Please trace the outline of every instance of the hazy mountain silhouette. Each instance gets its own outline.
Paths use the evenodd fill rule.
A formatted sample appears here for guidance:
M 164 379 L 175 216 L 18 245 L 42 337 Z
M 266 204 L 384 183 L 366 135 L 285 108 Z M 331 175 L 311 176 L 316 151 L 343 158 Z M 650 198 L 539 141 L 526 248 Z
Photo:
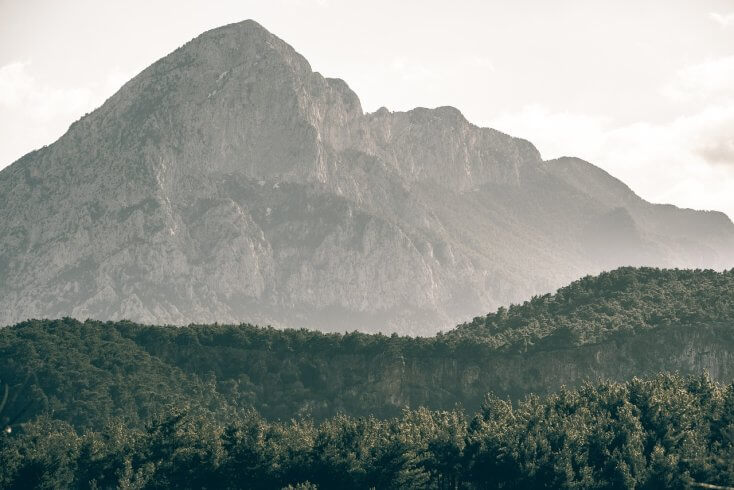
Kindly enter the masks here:
M 545 162 L 530 142 L 471 124 L 452 107 L 365 114 L 357 97 L 342 80 L 321 77 L 298 52 L 251 20 L 208 31 L 144 70 L 97 110 L 79 120 L 55 143 L 30 153 L 0 172 L 0 325 L 32 317 L 123 318 L 152 323 L 227 322 L 245 321 L 341 330 L 391 330 L 427 334 L 506 303 L 551 290 L 579 276 L 622 265 L 723 268 L 734 265 L 734 224 L 722 213 L 687 210 L 645 202 L 621 182 L 591 164 L 571 157 Z

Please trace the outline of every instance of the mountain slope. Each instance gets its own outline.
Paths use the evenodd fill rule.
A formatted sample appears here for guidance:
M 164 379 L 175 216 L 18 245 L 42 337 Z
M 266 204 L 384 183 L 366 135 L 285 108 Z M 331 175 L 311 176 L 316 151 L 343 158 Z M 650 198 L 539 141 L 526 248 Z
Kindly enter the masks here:
M 587 276 L 559 289 L 556 293 L 537 296 L 521 304 L 499 309 L 495 312 L 460 325 L 446 335 L 453 338 L 471 338 L 487 344 L 498 350 L 513 352 L 523 352 L 536 346 L 545 347 L 555 342 L 560 347 L 601 343 L 619 336 L 633 335 L 659 328 L 666 328 L 677 325 L 702 325 L 729 324 L 734 322 L 734 270 L 719 273 L 711 270 L 667 270 L 625 267 L 595 276 Z
M 357 96 L 340 80 L 321 77 L 294 49 L 251 20 L 208 31 L 144 70 L 97 110 L 73 124 L 57 142 L 27 155 L 0 172 L 0 325 L 33 317 L 126 318 L 149 323 L 230 322 L 246 321 L 327 329 L 391 330 L 427 334 L 497 306 L 551 290 L 579 276 L 622 265 L 642 265 L 722 268 L 734 264 L 734 226 L 724 214 L 652 205 L 591 164 L 573 159 L 544 162 L 531 143 L 489 129 L 475 127 L 453 107 L 364 114 Z

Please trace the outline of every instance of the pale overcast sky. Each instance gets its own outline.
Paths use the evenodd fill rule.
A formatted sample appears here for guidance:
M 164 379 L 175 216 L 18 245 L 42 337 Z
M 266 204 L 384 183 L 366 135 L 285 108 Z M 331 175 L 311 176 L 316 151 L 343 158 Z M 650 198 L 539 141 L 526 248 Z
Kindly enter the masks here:
M 210 27 L 252 18 L 296 48 L 323 75 L 344 79 L 359 96 L 366 112 L 385 106 L 392 110 L 451 105 L 460 109 L 470 121 L 531 140 L 547 160 L 562 155 L 577 155 L 598 165 L 626 182 L 645 199 L 687 207 L 723 210 L 734 218 L 734 0 L 596 1 L 592 0 L 438 1 L 329 0 L 213 1 L 174 0 L 76 1 L 0 0 L 0 168 L 60 136 L 74 120 L 95 108 L 138 71 Z

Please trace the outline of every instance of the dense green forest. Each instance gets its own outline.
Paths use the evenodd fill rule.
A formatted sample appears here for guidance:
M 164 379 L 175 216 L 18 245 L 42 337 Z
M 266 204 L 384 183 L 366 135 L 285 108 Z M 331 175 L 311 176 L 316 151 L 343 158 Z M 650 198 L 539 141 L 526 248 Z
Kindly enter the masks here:
M 653 268 L 635 268 L 627 267 L 593 276 L 587 276 L 551 294 L 534 297 L 522 304 L 499 309 L 495 312 L 461 325 L 449 332 L 448 337 L 471 338 L 505 351 L 525 351 L 533 348 L 553 346 L 582 345 L 601 342 L 614 336 L 635 334 L 645 330 L 679 324 L 695 325 L 734 321 L 734 270 L 719 272 L 708 270 L 664 270 Z
M 432 489 L 477 488 L 689 488 L 693 482 L 722 485 L 734 485 L 734 386 L 719 386 L 706 376 L 683 378 L 673 375 L 662 375 L 652 378 L 584 386 L 544 397 L 530 396 L 515 405 L 489 394 L 479 411 L 470 418 L 461 411 L 406 410 L 398 417 L 387 419 L 341 415 L 316 423 L 308 417 L 284 422 L 268 421 L 249 409 L 233 412 L 225 423 L 207 412 L 195 414 L 179 407 L 149 421 L 142 428 L 132 428 L 117 420 L 110 420 L 101 430 L 80 432 L 67 423 L 45 417 L 24 425 L 19 434 L 0 437 L 0 488 L 310 488 L 333 489 L 356 488 L 409 488 Z
M 31 486 L 125 487 L 129 488 L 210 485 L 278 487 L 309 482 L 322 488 L 370 487 L 497 488 L 559 487 L 640 488 L 681 487 L 692 481 L 733 484 L 734 356 L 734 271 L 716 272 L 625 268 L 580 280 L 551 294 L 485 316 L 434 337 L 421 338 L 353 333 L 335 334 L 244 325 L 147 326 L 124 321 L 30 320 L 0 331 L 0 424 L 3 428 L 1 488 Z M 653 374 L 673 370 L 693 377 Z M 648 378 L 626 382 L 638 374 Z
M 529 393 L 551 393 L 564 384 L 575 387 L 584 380 L 622 379 L 665 371 L 699 373 L 706 368 L 721 382 L 734 381 L 734 321 L 734 272 L 688 271 L 625 268 L 575 282 L 553 294 L 496 312 L 446 334 L 428 338 L 415 338 L 355 333 L 327 334 L 305 330 L 282 330 L 245 325 L 233 326 L 221 325 L 178 327 L 143 326 L 128 322 L 79 322 L 73 319 L 30 321 L 0 330 L 0 382 L 10 387 L 3 423 L 28 421 L 44 413 L 81 429 L 99 429 L 114 416 L 137 428 L 164 408 L 188 403 L 192 410 L 210 410 L 217 413 L 254 406 L 267 419 L 284 419 L 304 415 L 320 420 L 341 413 L 360 416 L 396 417 L 404 407 L 450 410 L 458 404 L 471 411 L 478 409 L 487 391 L 518 399 Z M 517 352 L 519 339 L 523 339 L 522 352 Z

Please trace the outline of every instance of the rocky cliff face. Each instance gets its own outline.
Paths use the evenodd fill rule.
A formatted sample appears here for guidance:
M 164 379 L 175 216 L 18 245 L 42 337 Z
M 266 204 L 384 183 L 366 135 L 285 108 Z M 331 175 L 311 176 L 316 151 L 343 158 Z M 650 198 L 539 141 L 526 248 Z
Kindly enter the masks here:
M 439 410 L 454 408 L 458 404 L 471 412 L 478 409 L 487 393 L 518 400 L 530 394 L 541 395 L 556 392 L 563 387 L 579 387 L 585 382 L 596 383 L 603 380 L 627 381 L 634 377 L 653 376 L 661 372 L 676 372 L 682 375 L 702 375 L 705 371 L 715 380 L 727 384 L 734 381 L 734 331 L 731 324 L 718 323 L 703 325 L 679 325 L 662 327 L 637 334 L 623 333 L 614 338 L 595 344 L 554 348 L 537 348 L 524 353 L 502 353 L 468 342 L 454 350 L 421 348 L 417 341 L 400 349 L 357 348 L 319 351 L 318 344 L 290 348 L 287 355 L 272 346 L 268 348 L 234 345 L 225 347 L 210 339 L 207 345 L 183 342 L 151 342 L 152 334 L 134 337 L 135 342 L 152 355 L 193 375 L 204 372 L 214 373 L 223 392 L 229 386 L 268 417 L 291 418 L 295 413 L 310 414 L 318 418 L 332 416 L 342 411 L 355 416 L 364 415 L 390 416 L 398 414 L 403 408 L 427 407 Z
M 353 329 L 432 333 L 503 304 L 553 289 L 580 275 L 619 265 L 722 267 L 734 265 L 734 227 L 726 216 L 648 204 L 615 179 L 588 163 L 569 158 L 544 163 L 531 143 L 469 123 L 456 109 L 446 107 L 394 113 L 384 109 L 364 115 L 358 98 L 343 81 L 321 77 L 294 49 L 251 20 L 208 31 L 141 72 L 97 110 L 73 124 L 59 141 L 27 155 L 0 173 L 0 325 L 31 317 L 124 318 L 150 323 L 229 322 L 247 321 L 340 330 Z
M 733 340 L 731 326 L 723 326 L 699 328 L 681 327 L 644 333 L 638 336 L 621 336 L 616 340 L 599 344 L 520 354 L 464 355 L 433 358 L 385 355 L 379 362 L 359 356 L 335 360 L 323 370 L 331 374 L 326 384 L 333 389 L 333 399 L 308 401 L 321 408 L 326 413 L 335 413 L 346 408 L 365 411 L 360 413 L 396 413 L 403 408 L 425 406 L 437 409 L 452 409 L 457 403 L 472 411 L 478 409 L 486 394 L 491 392 L 503 398 L 520 399 L 531 393 L 541 395 L 555 392 L 564 387 L 577 387 L 586 382 L 596 383 L 603 380 L 626 381 L 634 377 L 653 376 L 663 371 L 676 372 L 685 375 L 699 375 L 706 371 L 717 381 L 728 384 L 734 381 L 734 356 L 731 349 Z M 358 373 L 367 373 L 363 380 Z

